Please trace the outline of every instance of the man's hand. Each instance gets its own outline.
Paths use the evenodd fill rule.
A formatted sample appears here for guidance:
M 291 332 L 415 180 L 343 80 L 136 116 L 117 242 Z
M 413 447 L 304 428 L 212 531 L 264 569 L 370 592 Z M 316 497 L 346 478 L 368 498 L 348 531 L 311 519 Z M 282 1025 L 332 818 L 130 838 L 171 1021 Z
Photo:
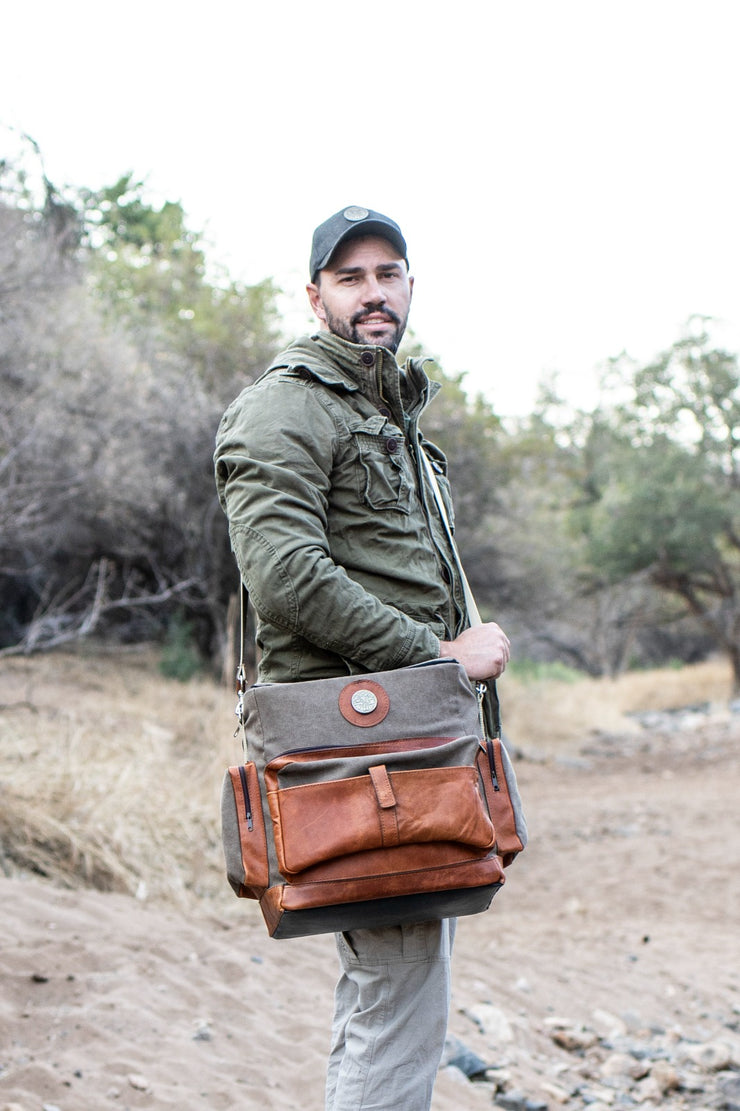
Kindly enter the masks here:
M 454 657 L 464 668 L 469 678 L 473 680 L 484 680 L 501 676 L 510 658 L 510 642 L 498 624 L 491 622 L 468 628 L 453 641 L 440 641 L 440 657 Z

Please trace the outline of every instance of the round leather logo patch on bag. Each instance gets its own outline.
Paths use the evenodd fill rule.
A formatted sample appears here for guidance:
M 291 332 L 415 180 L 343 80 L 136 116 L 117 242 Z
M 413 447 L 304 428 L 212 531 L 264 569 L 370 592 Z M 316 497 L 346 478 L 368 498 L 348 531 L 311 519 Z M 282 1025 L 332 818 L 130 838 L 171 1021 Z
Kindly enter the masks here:
M 360 680 L 349 682 L 342 690 L 339 697 L 339 708 L 342 715 L 350 724 L 362 727 L 370 727 L 378 724 L 384 720 L 388 713 L 390 706 L 390 700 L 388 694 L 382 686 L 373 680 Z

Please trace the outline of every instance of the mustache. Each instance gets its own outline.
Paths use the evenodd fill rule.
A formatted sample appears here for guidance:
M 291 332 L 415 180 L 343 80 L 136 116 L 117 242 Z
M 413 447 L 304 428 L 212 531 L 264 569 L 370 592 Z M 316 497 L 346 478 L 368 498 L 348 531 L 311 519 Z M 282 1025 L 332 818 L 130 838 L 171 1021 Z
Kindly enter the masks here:
M 386 306 L 381 304 L 376 306 L 369 306 L 354 314 L 351 319 L 351 325 L 354 326 L 363 322 L 366 317 L 374 313 L 380 313 L 397 326 L 402 324 L 400 317 Z

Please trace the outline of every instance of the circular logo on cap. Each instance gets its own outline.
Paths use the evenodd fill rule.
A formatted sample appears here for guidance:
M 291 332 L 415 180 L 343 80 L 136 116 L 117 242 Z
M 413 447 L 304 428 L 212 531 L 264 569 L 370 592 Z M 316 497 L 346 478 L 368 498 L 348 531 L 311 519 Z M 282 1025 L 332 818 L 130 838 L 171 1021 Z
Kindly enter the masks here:
M 343 214 L 346 219 L 352 222 L 363 220 L 369 216 L 369 211 L 365 208 L 357 206 L 352 206 L 344 210 Z
M 354 710 L 359 713 L 364 714 L 372 713 L 378 705 L 378 700 L 375 694 L 371 690 L 365 689 L 361 689 L 354 692 L 351 698 L 351 704 Z

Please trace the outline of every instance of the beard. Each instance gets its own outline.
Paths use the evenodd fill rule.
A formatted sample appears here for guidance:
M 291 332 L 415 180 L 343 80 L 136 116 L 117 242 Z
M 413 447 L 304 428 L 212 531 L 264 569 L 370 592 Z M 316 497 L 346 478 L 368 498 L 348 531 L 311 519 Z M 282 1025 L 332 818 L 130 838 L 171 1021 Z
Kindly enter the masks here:
M 387 307 L 366 308 L 347 319 L 334 316 L 324 304 L 324 310 L 326 314 L 326 321 L 331 332 L 348 341 L 357 344 L 364 344 L 381 345 L 387 348 L 394 354 L 396 353 L 406 328 L 407 316 L 403 319 Z M 388 328 L 384 341 L 380 344 L 377 336 L 368 339 L 361 334 L 362 322 L 364 318 L 374 312 L 382 313 L 388 320 Z

